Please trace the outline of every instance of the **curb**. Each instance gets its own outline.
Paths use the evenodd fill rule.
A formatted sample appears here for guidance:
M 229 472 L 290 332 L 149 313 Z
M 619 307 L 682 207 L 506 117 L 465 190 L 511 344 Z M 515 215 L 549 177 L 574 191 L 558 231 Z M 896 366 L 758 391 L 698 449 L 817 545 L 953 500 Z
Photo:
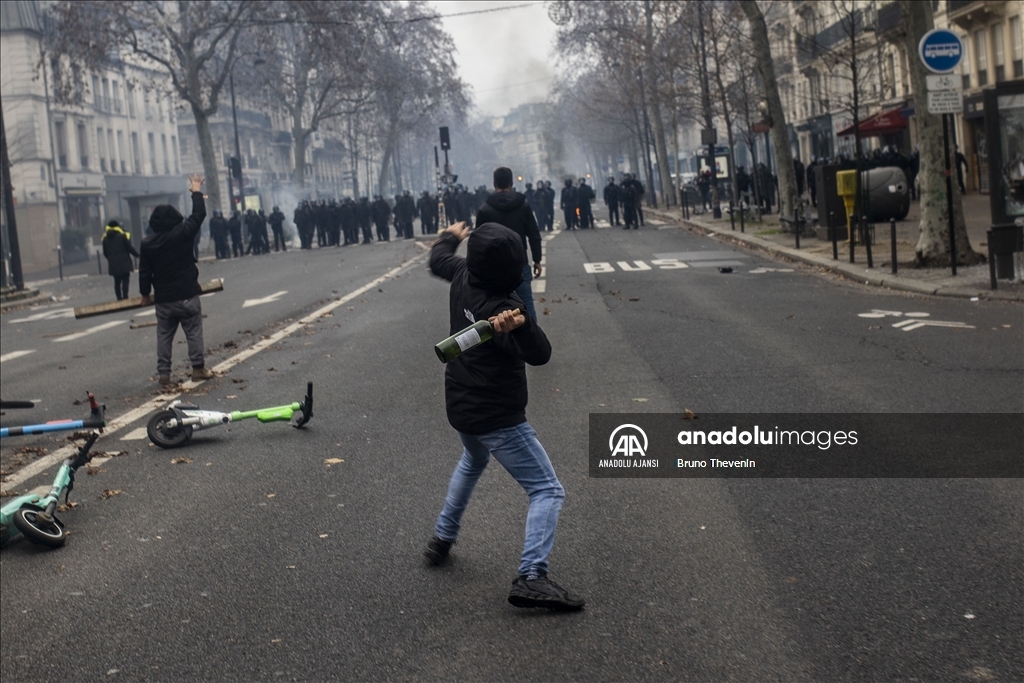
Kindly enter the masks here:
M 38 303 L 42 301 L 49 301 L 50 294 L 43 294 L 38 290 L 26 290 L 12 295 L 5 295 L 0 302 L 0 311 L 4 311 L 18 309 Z
M 658 212 L 659 217 L 676 221 L 685 228 L 737 244 L 762 250 L 778 256 L 816 266 L 855 282 L 918 294 L 962 298 L 974 298 L 1003 301 L 1018 302 L 1024 301 L 1024 294 L 997 290 L 950 287 L 924 283 L 878 272 L 856 264 L 842 264 L 830 259 L 806 253 L 791 247 L 784 247 L 764 239 L 740 233 L 735 234 L 731 231 L 721 232 L 699 223 Z

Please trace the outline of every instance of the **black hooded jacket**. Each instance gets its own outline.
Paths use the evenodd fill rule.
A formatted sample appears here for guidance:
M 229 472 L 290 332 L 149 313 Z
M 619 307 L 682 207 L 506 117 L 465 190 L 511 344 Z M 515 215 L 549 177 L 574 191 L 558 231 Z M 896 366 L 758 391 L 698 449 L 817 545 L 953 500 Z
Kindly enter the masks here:
M 143 240 L 140 250 L 140 293 L 146 297 L 153 288 L 155 303 L 167 303 L 185 300 L 201 293 L 193 248 L 194 240 L 206 216 L 205 203 L 201 192 L 192 192 L 192 213 L 187 220 L 171 205 L 161 205 L 154 209 L 150 222 L 153 234 Z
M 541 238 L 534 213 L 526 202 L 525 195 L 515 191 L 496 191 L 490 195 L 477 211 L 476 220 L 476 228 L 480 227 L 486 223 L 496 223 L 509 228 L 516 232 L 521 238 L 525 255 L 528 241 L 534 263 L 540 263 L 542 257 L 541 244 Z
M 526 365 L 544 365 L 551 357 L 551 347 L 547 337 L 537 323 L 525 314 L 526 322 L 511 332 L 495 334 L 491 340 L 468 350 L 447 364 L 445 376 L 446 411 L 450 424 L 460 433 L 478 435 L 526 422 L 525 410 L 528 400 Z M 477 321 L 490 318 L 503 311 L 518 308 L 525 313 L 525 306 L 513 290 L 521 283 L 525 257 L 518 234 L 498 224 L 488 223 L 477 228 L 469 237 L 466 259 L 455 256 L 459 241 L 454 235 L 445 234 L 434 244 L 430 257 L 430 268 L 434 274 L 450 282 L 450 334 L 454 334 Z

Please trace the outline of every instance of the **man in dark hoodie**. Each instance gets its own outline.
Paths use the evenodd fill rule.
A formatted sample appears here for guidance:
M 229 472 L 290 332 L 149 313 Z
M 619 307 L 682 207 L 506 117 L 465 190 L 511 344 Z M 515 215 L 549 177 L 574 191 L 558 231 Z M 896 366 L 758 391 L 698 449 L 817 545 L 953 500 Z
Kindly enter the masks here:
M 205 368 L 202 317 L 200 297 L 202 290 L 198 280 L 198 270 L 193 252 L 193 239 L 200 229 L 206 214 L 204 199 L 201 190 L 204 178 L 196 174 L 189 177 L 189 188 L 192 198 L 192 213 L 187 220 L 171 205 L 160 205 L 154 209 L 149 223 L 154 233 L 142 241 L 140 252 L 140 291 L 145 303 L 151 302 L 150 291 L 154 291 L 157 325 L 157 366 L 160 384 L 171 384 L 170 376 L 173 342 L 179 323 L 185 333 L 192 370 L 191 381 L 200 381 L 213 377 L 214 373 Z
M 525 196 L 513 189 L 513 173 L 508 167 L 500 167 L 494 171 L 493 180 L 495 190 L 480 207 L 477 212 L 475 226 L 479 227 L 486 223 L 496 223 L 512 229 L 520 236 L 524 252 L 524 262 L 522 282 L 515 290 L 533 321 L 537 320 L 532 291 L 532 278 L 541 276 L 542 270 L 541 262 L 542 256 L 541 239 L 534 213 L 525 200 Z M 531 252 L 533 262 L 532 273 L 530 266 L 525 261 L 527 241 Z
M 488 319 L 494 327 L 494 336 L 487 342 L 466 350 L 445 366 L 445 399 L 448 420 L 458 433 L 464 449 L 450 481 L 445 502 L 424 555 L 432 566 L 445 563 L 458 535 L 462 517 L 477 481 L 493 456 L 522 486 L 530 500 L 520 566 L 507 601 L 517 607 L 542 607 L 566 611 L 582 609 L 584 601 L 548 579 L 548 559 L 565 493 L 545 452 L 525 414 L 528 395 L 525 365 L 543 365 L 551 358 L 551 345 L 536 321 L 515 311 L 525 306 L 514 290 L 520 281 L 526 261 L 520 234 L 496 223 L 484 223 L 471 234 L 461 221 L 446 229 L 430 251 L 430 271 L 451 282 L 449 297 L 451 334 L 478 320 Z M 455 256 L 458 244 L 469 236 L 466 259 Z

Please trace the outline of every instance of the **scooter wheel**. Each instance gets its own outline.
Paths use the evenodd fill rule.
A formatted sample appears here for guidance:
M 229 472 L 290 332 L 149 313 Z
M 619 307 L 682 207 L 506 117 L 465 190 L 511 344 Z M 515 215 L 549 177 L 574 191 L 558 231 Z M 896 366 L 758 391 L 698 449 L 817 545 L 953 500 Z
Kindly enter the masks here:
M 29 507 L 24 507 L 15 512 L 13 522 L 16 528 L 31 542 L 36 544 L 54 548 L 63 546 L 66 540 L 65 526 L 59 520 L 54 517 L 52 522 L 46 522 L 40 519 L 40 511 Z
M 168 410 L 163 410 L 155 414 L 149 421 L 147 425 L 147 434 L 150 440 L 159 447 L 166 449 L 175 448 L 184 444 L 191 437 L 191 427 L 167 427 L 168 420 L 176 418 L 175 412 Z

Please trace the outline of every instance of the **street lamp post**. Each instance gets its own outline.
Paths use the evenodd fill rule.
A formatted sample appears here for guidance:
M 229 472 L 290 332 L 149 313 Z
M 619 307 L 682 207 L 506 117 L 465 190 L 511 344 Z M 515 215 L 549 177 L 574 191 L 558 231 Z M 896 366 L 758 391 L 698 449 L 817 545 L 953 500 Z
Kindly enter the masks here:
M 246 206 L 244 182 L 241 172 L 242 159 L 240 151 L 240 146 L 237 121 L 237 114 L 235 94 L 233 79 L 233 66 L 229 78 L 232 106 L 232 112 L 234 132 L 234 140 L 239 169 L 239 178 L 238 178 L 240 205 L 241 213 L 244 214 L 246 210 Z
M 233 73 L 234 63 L 229 73 L 229 79 L 231 98 L 235 148 L 238 161 L 239 176 L 238 181 L 241 214 L 246 211 L 246 203 L 244 181 L 242 170 L 242 157 L 240 151 L 240 146 L 237 121 L 237 112 L 234 85 L 233 82 Z M 263 59 L 257 58 L 253 63 L 254 67 L 262 65 L 266 63 Z M 231 182 L 229 178 L 229 191 Z

